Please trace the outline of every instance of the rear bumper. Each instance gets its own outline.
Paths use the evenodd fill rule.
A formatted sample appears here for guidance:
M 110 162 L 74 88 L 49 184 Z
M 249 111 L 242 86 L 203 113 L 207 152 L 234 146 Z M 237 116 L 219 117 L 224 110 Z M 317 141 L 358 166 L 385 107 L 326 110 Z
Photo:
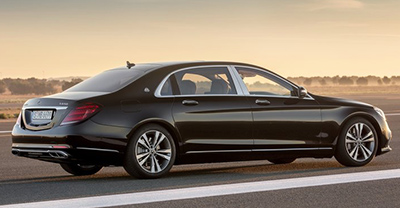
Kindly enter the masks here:
M 12 133 L 12 147 L 11 151 L 14 155 L 51 162 L 62 163 L 74 163 L 96 165 L 121 165 L 123 162 L 123 157 L 126 147 L 128 141 L 127 136 L 131 129 L 100 125 L 89 120 L 78 125 L 60 126 L 48 130 L 34 131 L 23 129 L 18 124 L 14 126 Z
M 74 163 L 92 165 L 121 165 L 123 160 L 123 153 L 116 150 L 107 149 L 89 148 L 71 148 L 73 147 L 65 148 L 56 148 L 62 146 L 70 146 L 68 145 L 59 144 L 54 148 L 48 144 L 33 144 L 35 145 L 14 143 L 11 151 L 13 155 L 24 157 L 46 161 L 58 163 Z

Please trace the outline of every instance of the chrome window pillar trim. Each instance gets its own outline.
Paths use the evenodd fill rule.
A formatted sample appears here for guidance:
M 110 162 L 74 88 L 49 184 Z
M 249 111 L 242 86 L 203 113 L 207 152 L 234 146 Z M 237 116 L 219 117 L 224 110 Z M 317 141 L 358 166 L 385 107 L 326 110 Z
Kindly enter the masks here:
M 237 92 L 237 95 L 247 95 L 246 92 L 248 93 L 247 89 L 243 87 L 241 83 L 243 83 L 238 79 L 241 79 L 240 76 L 237 71 L 232 65 L 227 65 L 228 69 L 233 81 L 233 83 Z
M 161 95 L 161 92 L 162 88 L 166 82 L 169 78 L 175 71 L 170 73 L 165 77 L 164 78 L 157 87 L 155 93 L 154 91 L 154 96 L 158 98 L 165 97 L 174 97 L 174 95 Z
M 178 69 L 168 74 L 160 83 L 157 87 L 155 93 L 154 91 L 154 96 L 158 98 L 164 98 L 183 97 L 188 97 L 207 96 L 240 96 L 239 91 L 236 85 L 235 84 L 234 77 L 233 77 L 228 65 L 200 65 L 198 66 L 194 66 Z M 184 95 L 161 95 L 161 90 L 165 83 L 169 78 L 172 75 L 179 72 L 186 70 L 194 69 L 199 68 L 210 68 L 212 67 L 225 67 L 228 71 L 228 73 L 231 77 L 233 81 L 232 86 L 235 87 L 236 93 L 237 94 L 202 94 Z
M 232 75 L 233 73 L 233 76 L 236 81 L 236 83 L 241 90 L 242 91 L 242 95 L 249 96 L 250 94 L 246 86 L 237 70 L 234 66 L 235 65 L 229 65 L 229 70 L 230 68 Z

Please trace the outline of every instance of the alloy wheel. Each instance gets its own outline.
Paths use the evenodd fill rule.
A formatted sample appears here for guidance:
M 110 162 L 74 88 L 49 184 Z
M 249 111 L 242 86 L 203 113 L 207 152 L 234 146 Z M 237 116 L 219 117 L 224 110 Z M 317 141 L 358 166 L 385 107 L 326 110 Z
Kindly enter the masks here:
M 136 143 L 135 148 L 136 149 L 135 153 L 135 157 L 138 163 L 143 170 L 149 173 L 159 173 L 163 171 L 170 164 L 172 153 L 172 149 L 171 144 L 168 138 L 161 132 L 157 130 L 149 130 L 142 134 Z
M 348 155 L 354 160 L 358 162 L 363 162 L 369 159 L 373 155 L 375 147 L 375 137 L 373 132 L 369 126 L 363 123 L 359 122 L 354 124 L 348 129 L 348 130 L 345 137 L 345 145 Z

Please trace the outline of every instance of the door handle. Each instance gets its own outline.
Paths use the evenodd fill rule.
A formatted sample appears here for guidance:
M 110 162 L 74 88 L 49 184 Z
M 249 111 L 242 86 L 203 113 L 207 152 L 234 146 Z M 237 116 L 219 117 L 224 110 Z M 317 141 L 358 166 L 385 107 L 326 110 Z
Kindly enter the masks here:
M 257 99 L 255 102 L 256 104 L 261 105 L 270 105 L 271 104 L 270 101 L 263 99 Z
M 183 100 L 182 103 L 184 105 L 198 105 L 199 104 L 198 101 L 194 100 Z

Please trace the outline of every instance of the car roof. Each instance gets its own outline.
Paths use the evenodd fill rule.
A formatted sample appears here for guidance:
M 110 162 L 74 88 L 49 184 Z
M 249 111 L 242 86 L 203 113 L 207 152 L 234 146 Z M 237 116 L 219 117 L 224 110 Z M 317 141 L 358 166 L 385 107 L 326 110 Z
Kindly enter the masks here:
M 203 61 L 199 60 L 201 61 L 180 61 L 162 62 L 140 63 L 131 65 L 131 67 L 126 66 L 115 68 L 109 70 L 134 70 L 139 71 L 143 74 L 142 75 L 155 71 L 159 70 L 157 69 L 168 68 L 170 67 L 174 69 L 173 70 L 181 68 L 185 68 L 198 66 L 217 65 L 234 65 L 243 66 L 254 67 L 256 68 L 265 70 L 274 75 L 284 79 L 294 85 L 297 85 L 292 82 L 288 80 L 276 73 L 265 68 L 255 65 L 241 62 L 225 61 Z
M 139 63 L 129 68 L 126 66 L 115 68 L 109 70 L 128 70 L 126 69 L 143 71 L 145 73 L 150 72 L 156 70 L 160 68 L 169 67 L 175 67 L 173 66 L 180 67 L 203 66 L 210 65 L 234 65 L 251 66 L 260 68 L 262 68 L 257 66 L 245 63 L 226 61 L 173 61 L 169 62 L 161 62 L 143 63 Z

